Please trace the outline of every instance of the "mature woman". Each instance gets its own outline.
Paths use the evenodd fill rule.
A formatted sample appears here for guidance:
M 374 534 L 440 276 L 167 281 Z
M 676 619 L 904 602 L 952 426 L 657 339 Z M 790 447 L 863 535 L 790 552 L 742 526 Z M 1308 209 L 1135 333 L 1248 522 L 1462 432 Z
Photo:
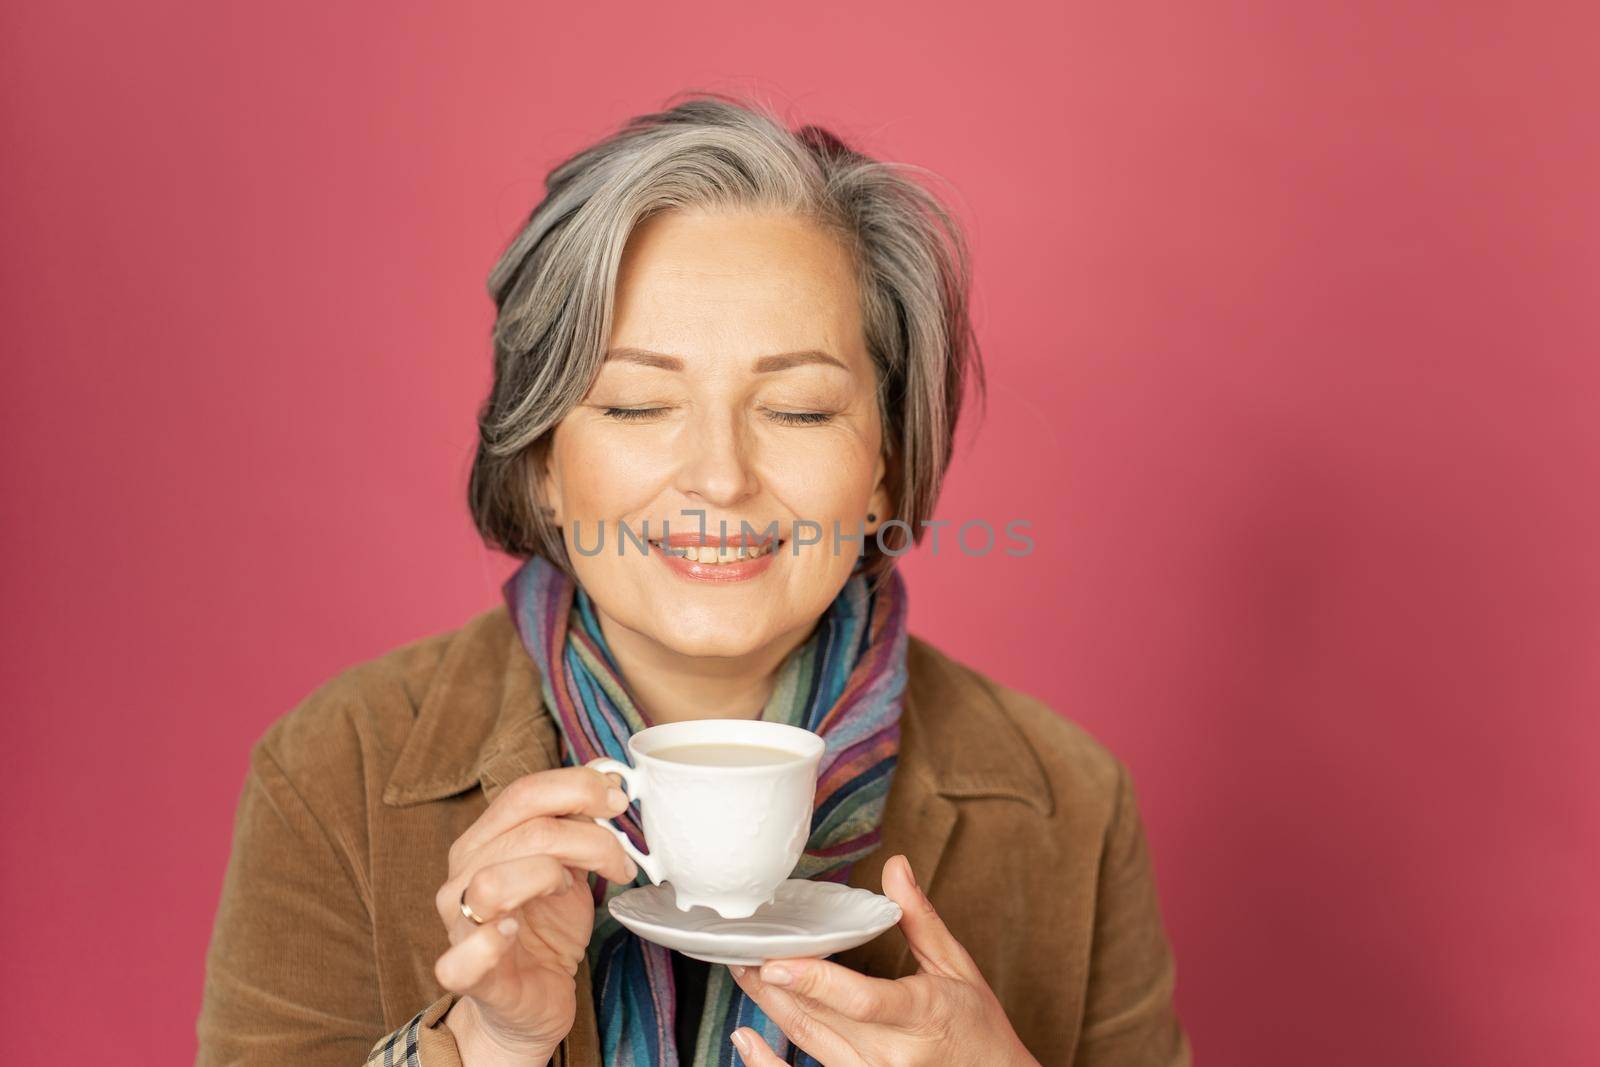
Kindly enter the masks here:
M 932 513 L 964 392 L 977 367 L 966 310 L 966 259 L 959 230 L 924 187 L 813 126 L 791 131 L 763 109 L 715 97 L 696 97 L 629 125 L 553 170 L 546 195 L 493 270 L 495 372 L 470 481 L 470 508 L 484 537 L 525 562 L 505 585 L 505 606 L 341 674 L 272 726 L 253 750 L 211 949 L 199 1029 L 201 1063 L 499 1065 L 921 1064 L 1186 1065 L 1190 1049 L 1172 1008 L 1174 973 L 1133 788 L 1124 764 L 1067 720 L 906 634 L 906 589 L 894 565 Z M 796 874 L 884 892 L 904 911 L 899 927 L 833 958 L 773 960 L 747 969 L 701 963 L 639 938 L 612 919 L 606 903 L 646 878 L 594 817 L 615 817 L 642 848 L 637 816 L 611 777 L 585 767 L 648 725 L 700 718 L 766 719 L 814 730 L 825 741 L 811 836 Z

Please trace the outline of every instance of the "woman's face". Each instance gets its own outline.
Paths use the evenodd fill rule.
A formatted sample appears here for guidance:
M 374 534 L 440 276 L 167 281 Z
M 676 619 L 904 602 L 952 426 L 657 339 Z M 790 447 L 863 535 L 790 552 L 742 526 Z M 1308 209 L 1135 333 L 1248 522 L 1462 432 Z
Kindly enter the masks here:
M 851 259 L 839 240 L 812 222 L 785 215 L 672 211 L 654 216 L 633 230 L 620 265 L 608 357 L 587 397 L 554 429 L 541 489 L 562 530 L 574 571 L 606 620 L 682 655 L 733 657 L 804 637 L 848 579 L 862 542 L 834 540 L 835 522 L 844 534 L 871 533 L 889 514 L 874 370 L 866 349 Z M 646 553 L 619 532 L 619 524 L 652 541 Z M 664 524 L 670 524 L 672 552 L 660 547 Z

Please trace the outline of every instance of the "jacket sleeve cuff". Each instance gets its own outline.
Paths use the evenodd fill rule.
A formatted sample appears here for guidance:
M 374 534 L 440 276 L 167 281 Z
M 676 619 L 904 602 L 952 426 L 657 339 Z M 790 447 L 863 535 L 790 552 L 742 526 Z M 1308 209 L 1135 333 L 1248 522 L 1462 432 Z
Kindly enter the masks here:
M 378 1041 L 369 1054 L 365 1067 L 463 1067 L 453 1033 L 442 1020 L 458 998 L 458 994 L 446 993 L 420 1012 L 404 1025 Z M 550 1060 L 550 1067 L 568 1067 L 568 1043 L 563 1041 Z
M 375 1043 L 364 1067 L 462 1067 L 453 1034 L 440 1022 L 457 998 L 457 994 L 445 994 L 414 1016 L 410 1020 Z
M 420 1067 L 463 1067 L 453 1033 L 442 1020 L 458 998 L 458 994 L 446 993 L 431 1004 L 418 1016 Z

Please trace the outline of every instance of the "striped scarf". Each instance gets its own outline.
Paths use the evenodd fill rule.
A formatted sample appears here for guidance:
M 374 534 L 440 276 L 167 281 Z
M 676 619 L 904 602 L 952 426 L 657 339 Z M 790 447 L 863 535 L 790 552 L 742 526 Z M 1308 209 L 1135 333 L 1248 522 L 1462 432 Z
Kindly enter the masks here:
M 873 589 L 863 575 L 854 574 L 825 612 L 814 634 L 785 660 L 760 718 L 810 729 L 824 739 L 810 838 L 792 877 L 846 883 L 853 863 L 879 846 L 882 816 L 899 750 L 901 700 L 906 680 L 906 600 L 903 579 L 891 568 Z M 606 906 L 617 893 L 650 882 L 642 871 L 630 885 L 611 884 L 590 872 L 596 907 L 595 927 L 587 950 L 605 1064 L 638 1067 L 737 1067 L 730 1034 L 741 1026 L 753 1027 L 785 1062 L 812 1067 L 818 1062 L 795 1046 L 733 980 L 726 967 L 711 967 L 694 1052 L 681 1061 L 674 1040 L 675 993 L 670 950 L 640 938 L 614 920 Z M 532 557 L 504 585 L 504 594 L 523 643 L 543 673 L 543 696 L 563 736 L 563 765 L 580 765 L 605 755 L 628 763 L 627 739 L 651 723 L 632 699 L 606 643 L 591 599 L 566 573 L 538 557 Z M 616 819 L 641 852 L 646 848 L 638 815 L 632 807 Z

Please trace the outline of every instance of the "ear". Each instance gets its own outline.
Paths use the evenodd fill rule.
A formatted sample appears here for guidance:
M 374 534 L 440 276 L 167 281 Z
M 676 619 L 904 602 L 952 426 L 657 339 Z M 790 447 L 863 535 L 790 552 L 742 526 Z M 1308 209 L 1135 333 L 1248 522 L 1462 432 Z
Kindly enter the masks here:
M 551 457 L 551 444 L 548 437 L 530 452 L 530 475 L 536 488 L 536 500 L 545 519 L 557 527 L 562 527 L 564 511 L 560 480 Z
M 869 499 L 867 513 L 876 516 L 875 520 L 866 522 L 865 528 L 867 533 L 875 533 L 879 527 L 893 517 L 893 496 L 888 477 L 888 456 L 880 451 L 874 473 L 874 489 Z

